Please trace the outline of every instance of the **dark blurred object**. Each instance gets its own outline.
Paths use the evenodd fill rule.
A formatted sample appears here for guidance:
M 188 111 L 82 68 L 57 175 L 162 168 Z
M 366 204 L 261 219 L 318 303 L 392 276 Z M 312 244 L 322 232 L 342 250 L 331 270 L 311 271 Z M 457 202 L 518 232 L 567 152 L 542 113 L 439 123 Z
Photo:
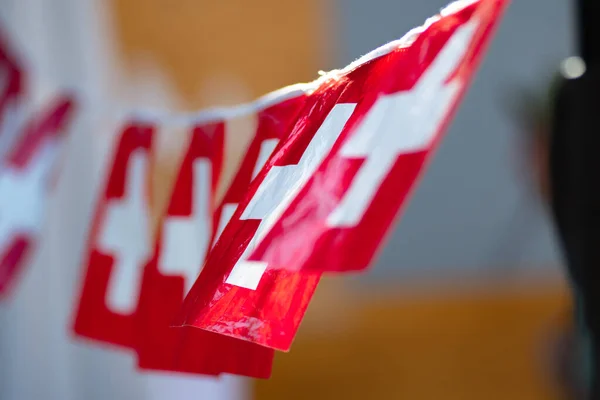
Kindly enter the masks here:
M 526 172 L 530 173 L 534 185 L 544 204 L 550 206 L 552 202 L 551 180 L 549 157 L 553 122 L 554 118 L 553 109 L 560 89 L 563 85 L 564 75 L 572 75 L 582 71 L 582 61 L 578 64 L 576 59 L 567 59 L 562 66 L 563 72 L 555 74 L 550 82 L 541 89 L 520 88 L 518 95 L 511 95 L 510 109 L 519 122 L 525 134 L 524 144 L 526 149 Z M 562 395 L 567 399 L 580 399 L 584 398 L 586 383 L 586 372 L 584 368 L 583 347 L 583 329 L 578 329 L 577 318 L 577 312 L 569 310 L 551 330 L 554 338 L 550 343 L 552 356 L 549 362 L 553 381 L 559 384 Z
M 598 19 L 600 16 L 600 3 L 596 0 L 577 0 L 577 14 L 578 19 L 577 23 L 578 29 L 578 49 L 583 60 L 589 65 L 597 65 L 600 61 L 600 27 Z
M 576 400 L 585 398 L 585 375 L 584 371 L 585 365 L 581 356 L 584 342 L 582 341 L 580 332 L 577 328 L 576 317 L 572 310 L 568 310 L 568 312 L 562 315 L 555 323 L 551 330 L 553 337 L 550 343 L 550 354 L 551 356 L 549 365 L 551 369 L 553 382 L 558 383 L 558 386 L 561 391 L 562 398 Z
M 598 67 L 600 56 L 600 41 L 598 24 L 600 20 L 600 3 L 596 0 L 579 0 L 577 4 L 579 20 L 579 48 L 583 61 L 579 73 L 566 75 L 559 87 L 553 111 L 550 151 L 550 167 L 551 201 L 555 220 L 577 295 L 578 305 L 591 341 L 592 367 L 590 373 L 590 399 L 600 399 L 600 376 L 596 367 L 600 359 L 600 276 L 600 161 L 598 154 L 600 142 L 598 134 L 598 120 L 600 108 L 600 71 Z
M 550 158 L 551 199 L 554 216 L 567 261 L 568 269 L 575 286 L 585 325 L 591 335 L 593 366 L 597 365 L 600 355 L 599 348 L 595 345 L 600 338 L 600 271 L 598 267 L 600 260 L 600 160 L 598 153 L 600 138 L 597 134 L 598 115 L 600 100 L 600 77 L 597 70 L 593 66 L 578 78 L 565 80 L 561 86 L 556 100 L 551 139 Z M 594 367 L 591 377 L 591 399 L 600 399 L 600 376 Z

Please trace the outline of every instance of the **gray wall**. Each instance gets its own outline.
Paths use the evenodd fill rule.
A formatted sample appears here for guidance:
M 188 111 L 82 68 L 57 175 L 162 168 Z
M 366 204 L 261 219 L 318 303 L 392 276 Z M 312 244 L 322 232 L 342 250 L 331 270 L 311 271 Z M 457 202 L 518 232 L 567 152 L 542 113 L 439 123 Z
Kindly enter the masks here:
M 523 175 L 519 128 L 507 111 L 506 98 L 515 87 L 523 84 L 540 86 L 549 78 L 560 60 L 573 52 L 573 41 L 570 2 L 563 0 L 513 0 L 475 79 L 447 135 L 393 235 L 370 275 L 376 277 L 393 275 L 403 277 L 416 273 L 451 273 L 461 269 L 540 269 L 559 264 L 560 258 L 555 246 L 552 228 L 529 183 Z M 401 1 L 397 0 L 336 0 L 340 23 L 340 47 L 338 65 L 344 65 L 367 51 L 402 35 L 409 29 L 422 23 L 448 2 L 444 0 Z

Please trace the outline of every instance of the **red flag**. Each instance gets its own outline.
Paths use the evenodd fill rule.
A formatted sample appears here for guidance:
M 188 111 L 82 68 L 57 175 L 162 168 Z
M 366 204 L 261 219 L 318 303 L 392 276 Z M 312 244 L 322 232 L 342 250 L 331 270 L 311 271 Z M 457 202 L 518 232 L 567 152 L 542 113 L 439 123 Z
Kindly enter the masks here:
M 304 104 L 306 95 L 301 88 L 295 89 L 291 87 L 284 89 L 282 94 L 274 93 L 273 99 L 269 99 L 269 106 L 258 113 L 258 124 L 256 133 L 248 147 L 232 182 L 214 213 L 214 224 L 215 228 L 211 241 L 214 244 L 231 218 L 239 203 L 243 199 L 253 178 L 254 179 L 280 142 L 289 132 Z M 260 100 L 256 103 L 261 105 Z
M 288 350 L 322 271 L 360 270 L 367 267 L 415 183 L 428 155 L 432 152 L 460 99 L 506 2 L 502 0 L 481 0 L 452 4 L 420 30 L 413 31 L 402 40 L 379 49 L 343 70 L 330 73 L 307 99 L 306 104 L 290 134 L 258 175 L 210 255 L 201 274 L 184 302 L 182 323 L 278 349 Z
M 50 188 L 52 174 L 66 127 L 74 108 L 73 103 L 69 98 L 54 100 L 47 109 L 33 115 L 25 127 L 16 127 L 19 129 L 14 146 L 7 152 L 4 162 L 0 164 L 0 295 L 5 295 L 19 272 L 24 266 L 27 256 L 35 245 L 41 230 L 46 199 Z
M 172 328 L 173 317 L 180 308 L 188 290 L 181 278 L 187 275 L 187 284 L 192 284 L 204 263 L 205 252 L 218 230 L 212 230 L 212 235 L 206 235 L 210 230 L 212 221 L 207 211 L 215 209 L 209 203 L 216 188 L 218 160 L 211 159 L 217 136 L 225 123 L 215 123 L 213 127 L 197 128 L 190 150 L 182 165 L 162 231 L 161 248 L 157 246 L 154 259 L 146 269 L 140 305 L 141 327 L 139 355 L 139 364 L 141 368 L 201 373 L 216 371 L 260 378 L 270 377 L 273 357 L 273 350 L 248 342 L 188 327 Z M 235 208 L 247 189 L 252 177 L 266 161 L 282 136 L 286 134 L 290 125 L 303 103 L 304 92 L 286 93 L 284 98 L 274 97 L 274 106 L 257 101 L 252 107 L 267 107 L 257 112 L 258 126 L 254 137 L 248 147 L 232 182 L 215 214 L 214 227 L 221 226 L 227 222 L 228 210 Z M 204 156 L 213 167 L 212 186 L 209 176 L 192 175 L 201 170 L 193 169 L 197 159 Z M 175 228 L 181 224 L 189 224 L 190 232 L 180 232 Z M 192 204 L 198 205 L 205 212 L 194 215 Z M 178 264 L 181 271 L 178 275 L 173 275 L 173 270 Z
M 97 205 L 88 247 L 87 265 L 75 320 L 74 329 L 77 334 L 89 338 L 131 348 L 136 346 L 135 336 L 136 332 L 135 325 L 137 307 L 144 266 L 152 256 L 150 233 L 149 200 L 150 192 L 149 183 L 151 147 L 154 135 L 154 126 L 143 123 L 130 123 L 120 134 L 112 165 L 104 191 Z
M 433 23 L 407 47 L 390 53 L 345 75 L 349 82 L 334 85 L 347 88 L 338 100 L 328 95 L 325 108 L 333 111 L 339 107 L 353 108 L 345 126 L 336 134 L 337 140 L 315 171 L 296 192 L 287 191 L 268 219 L 262 239 L 249 256 L 249 260 L 265 262 L 273 268 L 320 271 L 355 271 L 367 268 L 415 185 L 427 159 L 433 152 L 459 103 L 504 4 L 505 0 L 481 0 L 461 9 L 448 13 Z M 264 199 L 270 198 L 268 180 L 286 178 L 290 173 L 273 167 L 258 193 L 267 193 Z M 298 129 L 296 143 L 290 141 L 289 146 L 298 148 L 306 134 L 312 136 L 317 127 Z M 255 195 L 248 207 L 272 207 Z M 355 96 L 347 96 L 354 85 L 363 85 Z M 280 154 L 281 161 L 286 165 L 286 154 Z M 291 221 L 301 221 L 290 230 Z M 324 96 L 332 90 L 325 89 Z
M 186 153 L 181 164 L 167 211 L 159 231 L 151 259 L 144 269 L 139 300 L 136 326 L 137 338 L 138 365 L 143 369 L 176 370 L 175 339 L 179 338 L 180 330 L 170 328 L 174 311 L 180 307 L 185 294 L 200 271 L 208 248 L 212 229 L 213 194 L 221 173 L 224 141 L 224 127 L 222 123 L 216 122 L 196 126 L 194 130 Z M 189 364 L 189 369 L 181 372 L 193 372 L 212 375 L 218 375 L 221 371 L 215 362 L 219 359 L 215 351 L 214 334 L 200 332 L 198 335 L 201 342 L 191 355 L 195 363 Z

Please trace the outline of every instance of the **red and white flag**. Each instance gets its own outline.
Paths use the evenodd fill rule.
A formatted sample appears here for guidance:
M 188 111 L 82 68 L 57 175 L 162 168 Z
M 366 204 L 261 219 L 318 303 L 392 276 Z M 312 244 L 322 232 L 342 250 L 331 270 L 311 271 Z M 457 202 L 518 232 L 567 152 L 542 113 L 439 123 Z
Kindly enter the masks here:
M 44 101 L 40 107 L 37 106 L 29 113 L 25 122 L 11 127 L 11 131 L 1 133 L 14 136 L 11 141 L 11 145 L 0 164 L 0 296 L 6 293 L 27 261 L 28 256 L 37 243 L 43 225 L 46 200 L 52 187 L 55 169 L 61 146 L 64 141 L 64 135 L 74 110 L 74 102 L 69 98 L 59 98 L 54 95 L 50 101 Z M 4 115 L 5 121 L 13 116 Z
M 97 205 L 89 243 L 88 257 L 84 272 L 84 278 L 74 324 L 75 333 L 82 337 L 135 350 L 138 354 L 138 363 L 141 369 L 173 371 L 210 375 L 225 373 L 267 378 L 272 368 L 273 350 L 244 341 L 191 328 L 171 328 L 174 317 L 181 306 L 185 295 L 201 269 L 213 234 L 214 193 L 221 174 L 224 149 L 224 125 L 222 121 L 197 124 L 189 123 L 183 129 L 190 138 L 173 187 L 173 192 L 165 216 L 160 216 L 161 222 L 156 242 L 152 245 L 153 218 L 152 211 L 153 174 L 158 165 L 153 162 L 158 130 L 166 127 L 155 123 L 133 122 L 127 124 L 118 137 L 113 163 L 109 171 L 105 188 Z
M 180 306 L 186 293 L 203 265 L 212 231 L 213 193 L 221 173 L 223 152 L 224 134 L 223 123 L 217 122 L 199 125 L 193 129 L 188 147 L 181 164 L 167 211 L 160 226 L 150 259 L 143 271 L 140 288 L 136 326 L 138 339 L 136 345 L 140 367 L 150 369 L 171 369 L 174 365 L 174 349 L 173 338 L 179 330 L 170 328 L 173 320 L 173 314 Z
M 270 377 L 274 354 L 273 350 L 245 341 L 189 327 L 177 328 L 172 327 L 175 316 L 181 307 L 184 298 L 199 273 L 214 237 L 219 234 L 219 230 L 214 228 L 224 226 L 247 190 L 251 180 L 264 164 L 282 137 L 287 134 L 304 102 L 305 91 L 287 88 L 267 96 L 251 104 L 226 110 L 231 117 L 197 127 L 189 149 L 182 164 L 155 251 L 154 257 L 145 270 L 139 306 L 140 326 L 138 354 L 139 366 L 144 369 L 158 369 L 184 372 L 205 373 L 212 371 L 262 378 Z M 223 133 L 230 119 L 237 118 L 236 109 L 245 114 L 256 114 L 257 124 L 256 131 L 246 148 L 238 169 L 215 212 L 213 201 L 217 188 L 222 151 L 214 151 L 223 146 Z M 229 140 L 237 140 L 234 134 Z
M 184 297 L 199 273 L 209 248 L 213 225 L 214 195 L 222 169 L 225 124 L 222 120 L 197 125 L 193 130 L 190 142 L 178 173 L 169 205 L 159 230 L 152 257 L 144 269 L 138 305 L 136 348 L 138 355 L 138 364 L 141 369 L 173 371 L 209 375 L 226 373 L 265 378 L 269 376 L 272 368 L 273 351 L 255 344 L 196 329 L 172 327 L 176 313 L 181 307 Z
M 455 2 L 419 29 L 413 30 L 403 39 L 380 48 L 340 71 L 335 71 L 325 76 L 309 96 L 290 133 L 278 146 L 273 156 L 258 174 L 208 258 L 204 268 L 187 297 L 182 312 L 181 323 L 281 350 L 288 350 L 322 271 L 361 271 L 369 265 L 419 176 L 428 157 L 432 153 L 460 100 L 506 4 L 506 0 L 481 0 Z
M 78 335 L 100 341 L 130 348 L 136 348 L 136 332 L 135 325 L 137 308 L 141 285 L 143 268 L 152 257 L 150 210 L 149 206 L 150 192 L 150 161 L 155 129 L 152 124 L 143 122 L 131 122 L 125 126 L 117 139 L 117 144 L 112 164 L 105 187 L 97 204 L 88 246 L 88 252 L 81 292 L 74 324 L 74 330 Z

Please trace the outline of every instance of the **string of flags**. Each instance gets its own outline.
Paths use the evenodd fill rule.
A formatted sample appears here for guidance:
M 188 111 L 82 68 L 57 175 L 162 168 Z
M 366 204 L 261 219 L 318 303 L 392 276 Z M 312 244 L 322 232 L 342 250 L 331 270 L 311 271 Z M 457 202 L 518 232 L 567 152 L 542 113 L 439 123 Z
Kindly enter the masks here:
M 506 6 L 507 0 L 456 1 L 397 41 L 378 48 L 343 69 L 326 73 L 314 82 L 287 87 L 248 104 L 183 116 L 147 117 L 140 113 L 114 112 L 110 118 L 120 118 L 116 143 L 96 205 L 82 268 L 80 296 L 72 301 L 75 313 L 72 329 L 76 336 L 136 351 L 139 368 L 216 376 L 225 373 L 261 378 L 269 378 L 275 350 L 288 351 L 322 274 L 355 272 L 367 269 L 398 216 L 454 114 Z M 43 221 L 44 203 L 60 170 L 60 146 L 67 135 L 86 134 L 75 131 L 73 121 L 86 105 L 79 97 L 56 91 L 40 100 L 32 80 L 11 53 L 9 42 L 0 45 L 0 296 L 18 289 L 18 276 L 38 242 Z M 171 197 L 155 228 L 152 212 L 152 171 L 159 167 L 153 160 L 157 131 L 171 124 L 185 131 L 189 140 L 170 191 Z M 256 122 L 250 139 L 240 144 L 242 157 L 235 171 L 227 171 L 226 126 L 234 119 L 252 115 Z

